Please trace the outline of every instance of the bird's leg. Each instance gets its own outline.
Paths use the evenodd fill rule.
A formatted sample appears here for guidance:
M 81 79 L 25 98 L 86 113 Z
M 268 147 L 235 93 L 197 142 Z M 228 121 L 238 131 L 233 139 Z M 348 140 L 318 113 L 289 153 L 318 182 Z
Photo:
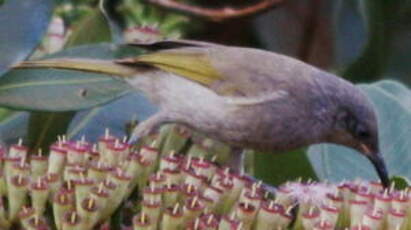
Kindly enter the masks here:
M 231 156 L 229 163 L 228 161 L 228 166 L 236 173 L 242 174 L 245 173 L 246 166 L 245 163 L 245 158 L 246 152 L 245 154 L 245 149 L 238 147 L 232 147 Z M 271 194 L 275 194 L 276 190 L 276 188 L 270 184 L 262 183 L 266 191 L 270 192 Z M 261 183 L 261 180 L 253 176 L 249 175 L 250 178 L 257 183 Z
M 239 147 L 232 147 L 232 149 L 229 162 L 228 161 L 228 165 L 234 172 L 239 173 L 243 173 L 244 171 L 244 149 Z
M 129 143 L 133 143 L 137 141 L 138 139 L 142 137 L 150 134 L 154 131 L 161 125 L 166 122 L 169 121 L 168 116 L 160 112 L 152 116 L 146 120 L 140 123 L 135 127 L 129 140 Z

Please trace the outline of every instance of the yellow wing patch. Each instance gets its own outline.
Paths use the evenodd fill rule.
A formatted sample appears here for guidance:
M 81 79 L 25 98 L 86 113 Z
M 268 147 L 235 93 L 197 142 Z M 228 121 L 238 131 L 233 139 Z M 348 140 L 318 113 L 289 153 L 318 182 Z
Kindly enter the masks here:
M 222 77 L 218 71 L 213 67 L 208 59 L 207 55 L 203 53 L 185 52 L 167 52 L 159 52 L 142 55 L 137 57 L 136 60 L 137 62 L 147 64 L 156 67 L 160 69 L 186 78 L 204 85 L 209 86 L 217 80 L 221 79 Z

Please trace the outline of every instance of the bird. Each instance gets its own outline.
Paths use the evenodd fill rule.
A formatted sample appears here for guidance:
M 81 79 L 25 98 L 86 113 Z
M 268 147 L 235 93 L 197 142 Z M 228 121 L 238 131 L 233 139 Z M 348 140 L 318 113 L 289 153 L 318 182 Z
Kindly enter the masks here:
M 283 152 L 318 143 L 331 143 L 352 148 L 370 160 L 374 167 L 383 186 L 388 187 L 389 183 L 387 168 L 379 148 L 378 125 L 376 113 L 373 105 L 360 89 L 348 81 L 335 75 L 288 56 L 260 49 L 232 46 L 193 40 L 165 40 L 148 43 L 131 43 L 126 45 L 146 49 L 145 53 L 138 56 L 112 60 L 102 60 L 79 58 L 62 58 L 28 61 L 18 64 L 13 68 L 59 68 L 111 74 L 125 81 L 159 107 L 159 111 L 137 126 L 133 132 L 131 141 L 151 133 L 165 123 L 174 123 L 181 124 L 225 142 L 237 148 L 247 148 L 275 152 Z

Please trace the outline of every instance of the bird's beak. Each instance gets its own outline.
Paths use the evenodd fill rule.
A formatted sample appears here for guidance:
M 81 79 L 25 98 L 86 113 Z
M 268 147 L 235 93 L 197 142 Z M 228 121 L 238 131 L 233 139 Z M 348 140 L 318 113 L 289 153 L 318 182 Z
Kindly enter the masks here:
M 382 184 L 385 187 L 383 188 L 388 188 L 390 183 L 389 180 L 387 169 L 385 163 L 383 159 L 379 153 L 375 153 L 375 154 L 367 156 L 374 166 L 377 172 Z
M 390 185 L 387 168 L 384 160 L 379 152 L 373 152 L 369 151 L 369 148 L 364 145 L 363 147 L 362 145 L 363 152 L 372 163 L 374 166 L 377 172 L 382 184 L 384 188 L 388 188 Z

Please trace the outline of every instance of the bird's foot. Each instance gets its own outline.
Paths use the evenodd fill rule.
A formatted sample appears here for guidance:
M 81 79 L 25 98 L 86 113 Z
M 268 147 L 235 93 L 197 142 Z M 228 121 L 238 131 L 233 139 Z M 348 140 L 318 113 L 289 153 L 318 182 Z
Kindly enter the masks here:
M 167 121 L 166 116 L 160 113 L 158 113 L 153 116 L 142 122 L 136 126 L 132 132 L 131 137 L 130 137 L 128 142 L 129 144 L 136 143 L 139 139 L 139 138 L 152 134 L 152 132 L 156 130 L 160 125 Z
M 150 130 L 145 129 L 145 128 L 140 125 L 138 125 L 133 131 L 131 136 L 128 141 L 129 144 L 135 143 L 142 137 L 150 134 Z
M 233 147 L 231 152 L 230 159 L 227 166 L 232 169 L 233 172 L 241 174 L 244 173 L 244 149 L 236 147 Z

